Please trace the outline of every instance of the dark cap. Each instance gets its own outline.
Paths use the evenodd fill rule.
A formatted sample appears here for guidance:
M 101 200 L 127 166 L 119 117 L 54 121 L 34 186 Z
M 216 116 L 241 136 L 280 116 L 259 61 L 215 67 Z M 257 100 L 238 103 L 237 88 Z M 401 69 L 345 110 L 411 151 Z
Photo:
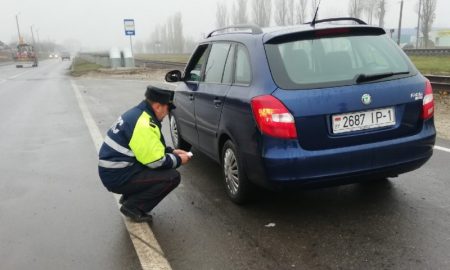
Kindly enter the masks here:
M 167 104 L 169 105 L 169 109 L 174 109 L 175 107 L 172 102 L 173 100 L 173 93 L 175 92 L 148 85 L 145 94 L 146 99 L 155 102 L 162 104 Z

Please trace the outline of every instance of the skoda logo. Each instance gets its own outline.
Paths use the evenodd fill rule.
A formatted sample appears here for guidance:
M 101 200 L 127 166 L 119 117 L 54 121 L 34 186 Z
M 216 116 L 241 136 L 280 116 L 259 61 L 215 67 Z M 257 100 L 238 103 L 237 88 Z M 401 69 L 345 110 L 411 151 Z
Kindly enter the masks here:
M 371 96 L 369 95 L 371 94 L 364 94 L 361 99 L 361 100 L 363 104 L 367 105 L 371 104 L 372 100 Z

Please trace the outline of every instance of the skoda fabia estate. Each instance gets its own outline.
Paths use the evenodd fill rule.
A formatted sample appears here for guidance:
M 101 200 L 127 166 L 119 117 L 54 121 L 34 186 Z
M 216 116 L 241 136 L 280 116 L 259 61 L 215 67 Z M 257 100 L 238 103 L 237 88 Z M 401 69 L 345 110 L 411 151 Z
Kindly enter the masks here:
M 197 46 L 184 71 L 171 71 L 165 76 L 168 82 L 179 82 L 174 92 L 175 109 L 171 112 L 170 120 L 171 132 L 175 147 L 188 149 L 192 146 L 221 164 L 227 193 L 234 202 L 242 204 L 254 184 L 267 187 L 353 182 L 369 178 L 393 177 L 418 168 L 431 157 L 436 135 L 433 119 L 434 103 L 431 84 L 414 66 L 398 46 L 388 37 L 383 29 L 366 25 L 362 20 L 351 18 L 335 18 L 316 21 L 305 25 L 263 29 L 256 26 L 236 26 L 220 29 L 211 33 Z

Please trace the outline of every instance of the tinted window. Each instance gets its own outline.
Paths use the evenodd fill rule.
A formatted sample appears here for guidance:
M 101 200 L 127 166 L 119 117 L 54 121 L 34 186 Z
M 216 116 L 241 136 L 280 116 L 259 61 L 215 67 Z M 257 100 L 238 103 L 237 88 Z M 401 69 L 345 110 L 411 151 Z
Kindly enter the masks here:
M 230 44 L 226 43 L 213 43 L 208 59 L 205 70 L 205 77 L 204 81 L 212 83 L 221 83 L 226 61 L 230 47 Z
M 355 83 L 355 79 L 358 75 L 363 74 L 367 75 L 394 72 L 392 73 L 409 71 L 413 70 L 408 61 L 394 42 L 386 36 L 380 36 L 356 36 L 334 37 L 317 39 L 297 40 L 276 44 L 267 44 L 266 47 L 270 66 L 276 83 L 281 87 L 286 89 L 290 89 L 326 86 L 335 86 L 346 85 Z
M 237 45 L 236 57 L 235 78 L 235 83 L 240 84 L 246 84 L 246 85 L 250 84 L 251 80 L 251 71 L 249 58 L 247 50 L 243 45 Z

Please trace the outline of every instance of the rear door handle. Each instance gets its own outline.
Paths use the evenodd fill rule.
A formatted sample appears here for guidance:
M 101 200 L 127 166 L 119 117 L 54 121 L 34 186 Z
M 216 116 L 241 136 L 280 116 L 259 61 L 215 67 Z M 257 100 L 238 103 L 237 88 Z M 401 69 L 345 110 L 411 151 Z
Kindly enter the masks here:
M 189 100 L 193 101 L 194 99 L 194 94 L 190 94 L 189 96 Z

